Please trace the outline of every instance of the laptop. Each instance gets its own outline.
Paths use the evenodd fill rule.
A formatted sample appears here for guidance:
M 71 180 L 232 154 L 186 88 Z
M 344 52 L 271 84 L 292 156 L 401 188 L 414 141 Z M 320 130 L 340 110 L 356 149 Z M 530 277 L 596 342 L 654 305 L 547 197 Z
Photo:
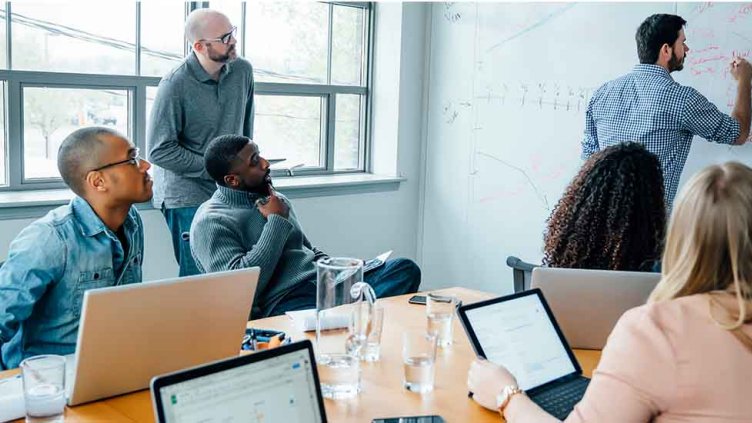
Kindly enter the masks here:
M 85 292 L 74 359 L 68 368 L 67 387 L 68 405 L 75 405 L 147 388 L 153 376 L 239 354 L 259 276 L 259 268 L 247 269 L 89 290 Z
M 505 366 L 516 378 L 519 386 L 540 407 L 560 420 L 564 420 L 583 396 L 590 380 L 582 376 L 582 370 L 553 316 L 539 288 L 463 306 L 458 309 L 460 321 L 466 332 L 477 355 L 497 364 Z
M 275 422 L 298 423 L 325 423 L 327 420 L 311 341 L 305 340 L 291 344 L 156 377 L 151 381 L 151 394 L 155 412 L 155 420 L 160 423 L 201 422 Z
M 573 348 L 588 349 L 603 349 L 607 339 L 617 322 L 625 311 L 644 304 L 661 277 L 660 273 L 550 268 L 541 267 L 533 269 L 531 286 L 542 290 L 568 341 Z

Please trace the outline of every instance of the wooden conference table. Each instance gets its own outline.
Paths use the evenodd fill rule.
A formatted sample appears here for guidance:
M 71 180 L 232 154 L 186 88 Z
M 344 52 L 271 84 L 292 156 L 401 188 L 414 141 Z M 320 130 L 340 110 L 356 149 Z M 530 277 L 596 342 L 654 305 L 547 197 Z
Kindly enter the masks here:
M 373 363 L 363 363 L 362 376 L 362 393 L 352 400 L 324 400 L 328 420 L 335 423 L 344 422 L 369 423 L 372 418 L 439 414 L 448 422 L 501 422 L 498 414 L 484 409 L 467 397 L 466 379 L 469 366 L 475 356 L 461 327 L 455 318 L 453 344 L 449 349 L 439 349 L 436 364 L 435 388 L 433 392 L 421 395 L 409 392 L 402 387 L 402 375 L 403 371 L 401 353 L 402 344 L 401 333 L 407 329 L 419 329 L 426 326 L 425 306 L 408 304 L 409 295 L 378 300 L 385 310 L 384 326 L 382 336 L 381 361 Z M 149 389 L 137 392 L 65 409 L 65 423 L 84 422 L 154 422 L 154 416 Z M 314 337 L 312 333 L 305 334 L 294 329 L 291 321 L 286 315 L 249 322 L 249 327 L 283 330 L 297 340 Z M 441 291 L 458 297 L 466 304 L 490 298 L 494 295 L 462 288 L 452 288 Z M 600 351 L 574 350 L 585 375 L 590 376 L 600 357 Z M 19 370 L 0 372 L 0 377 L 9 376 Z

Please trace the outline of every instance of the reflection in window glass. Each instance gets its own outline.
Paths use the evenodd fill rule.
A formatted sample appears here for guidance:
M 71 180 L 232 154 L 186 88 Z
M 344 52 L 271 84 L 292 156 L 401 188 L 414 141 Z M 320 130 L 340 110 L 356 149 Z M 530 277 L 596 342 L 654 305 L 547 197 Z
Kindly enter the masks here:
M 358 169 L 359 161 L 361 126 L 361 96 L 357 95 L 337 95 L 336 112 L 334 166 L 335 170 L 351 170 Z
M 0 29 L 0 68 L 5 69 L 7 68 L 6 57 L 6 23 L 5 2 L 0 2 L 0 26 L 3 26 Z
M 56 163 L 57 152 L 60 144 L 65 137 L 78 128 L 96 125 L 110 127 L 128 136 L 128 90 L 71 89 L 67 88 L 25 87 L 23 91 L 23 130 L 24 179 L 53 178 L 60 178 Z
M 247 26 L 245 44 L 246 56 L 253 64 L 256 81 L 303 83 L 327 83 L 328 5 L 320 3 L 287 1 L 254 1 L 246 3 L 246 22 Z
M 12 65 L 14 69 L 87 73 L 122 74 L 133 74 L 135 69 L 135 2 L 92 2 L 38 3 L 12 2 Z
M 291 167 L 302 163 L 307 167 L 323 167 L 320 155 L 321 151 L 321 131 L 322 99 L 318 97 L 257 95 L 255 97 L 256 111 L 254 130 L 254 140 L 259 146 L 262 156 L 266 158 L 287 158 L 284 167 Z
M 237 27 L 236 44 L 236 50 L 238 55 L 240 55 L 242 51 L 241 29 L 242 25 L 242 2 L 234 0 L 211 0 L 209 3 L 209 8 L 216 10 L 227 16 L 233 26 Z
M 185 11 L 185 3 L 172 1 L 141 1 L 141 75 L 152 76 L 163 76 L 179 64 L 184 57 L 185 45 L 184 31 Z
M 5 119 L 4 121 L 5 113 L 4 107 L 5 105 L 5 100 L 4 96 L 5 90 L 5 84 L 4 81 L 0 87 L 0 157 L 0 186 L 7 185 L 7 167 L 8 159 L 6 153 L 7 151 L 6 140 Z
M 352 7 L 336 5 L 333 11 L 333 38 L 331 83 L 337 85 L 361 85 L 362 72 L 364 59 L 364 25 L 365 13 L 364 9 Z

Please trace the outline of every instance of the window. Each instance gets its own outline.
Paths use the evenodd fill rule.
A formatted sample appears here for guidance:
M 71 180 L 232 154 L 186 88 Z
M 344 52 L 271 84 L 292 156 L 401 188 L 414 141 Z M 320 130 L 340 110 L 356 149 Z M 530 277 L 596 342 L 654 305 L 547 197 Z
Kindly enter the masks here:
M 142 150 L 147 150 L 146 127 L 160 77 L 179 64 L 189 49 L 183 38 L 185 16 L 196 7 L 210 7 L 225 13 L 237 28 L 237 50 L 253 64 L 256 83 L 256 115 L 254 138 L 267 158 L 286 158 L 281 167 L 295 167 L 295 175 L 366 171 L 368 87 L 368 57 L 370 38 L 371 5 L 367 3 L 329 3 L 323 2 L 211 0 L 207 2 L 70 2 L 16 1 L 0 3 L 0 87 L 0 190 L 21 190 L 63 187 L 55 160 L 61 141 L 76 128 L 93 125 L 109 126 L 130 137 Z
M 93 125 L 110 127 L 130 137 L 128 123 L 128 91 L 39 87 L 23 87 L 24 180 L 52 178 L 60 178 L 56 162 L 57 152 L 62 141 L 67 135 L 79 128 Z

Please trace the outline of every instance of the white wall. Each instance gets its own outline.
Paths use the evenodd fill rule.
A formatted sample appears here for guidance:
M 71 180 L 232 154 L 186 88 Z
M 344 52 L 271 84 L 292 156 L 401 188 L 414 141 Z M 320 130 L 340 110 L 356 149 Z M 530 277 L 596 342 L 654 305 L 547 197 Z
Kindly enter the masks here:
M 373 107 L 373 168 L 376 173 L 402 176 L 408 179 L 395 191 L 291 199 L 307 235 L 312 242 L 330 254 L 369 258 L 388 249 L 393 249 L 395 255 L 416 259 L 417 252 L 418 202 L 419 196 L 419 172 L 421 156 L 421 136 L 423 65 L 425 38 L 426 6 L 421 4 L 377 4 L 376 11 L 376 30 Z M 175 276 L 177 271 L 168 231 L 160 212 L 153 210 L 142 212 L 146 232 L 144 271 L 145 281 Z M 0 260 L 5 260 L 10 242 L 32 219 L 0 221 Z

